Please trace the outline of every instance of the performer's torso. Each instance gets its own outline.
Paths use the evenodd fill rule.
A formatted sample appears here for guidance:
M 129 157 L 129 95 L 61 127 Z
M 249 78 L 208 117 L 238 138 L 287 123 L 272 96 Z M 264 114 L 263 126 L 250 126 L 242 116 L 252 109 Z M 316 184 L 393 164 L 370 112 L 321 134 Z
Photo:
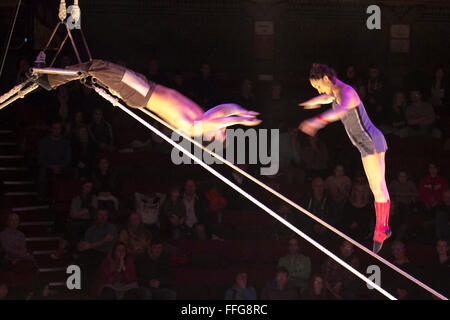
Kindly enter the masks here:
M 361 100 L 359 105 L 347 111 L 345 115 L 340 119 L 350 137 L 358 137 L 362 135 L 366 135 L 370 138 L 372 134 L 378 130 L 373 124 L 368 115 Z M 333 109 L 339 107 L 335 100 L 332 104 Z

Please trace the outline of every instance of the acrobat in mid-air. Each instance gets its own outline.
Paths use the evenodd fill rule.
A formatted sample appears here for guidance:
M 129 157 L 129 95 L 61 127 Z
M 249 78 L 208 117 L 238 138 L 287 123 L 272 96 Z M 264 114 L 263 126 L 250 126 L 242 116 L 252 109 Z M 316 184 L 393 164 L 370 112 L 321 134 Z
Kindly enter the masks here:
M 225 104 L 219 105 L 205 112 L 195 103 L 175 90 L 160 85 L 150 81 L 144 76 L 129 69 L 103 60 L 94 60 L 84 63 L 66 67 L 67 71 L 77 71 L 72 74 L 52 73 L 44 73 L 37 78 L 36 83 L 48 90 L 50 90 L 74 80 L 90 77 L 98 84 L 102 86 L 116 96 L 122 99 L 130 108 L 145 108 L 155 113 L 176 128 L 191 136 L 206 135 L 213 137 L 216 133 L 222 140 L 225 136 L 224 131 L 226 127 L 237 124 L 249 126 L 258 125 L 261 121 L 256 118 L 257 112 L 246 110 L 235 104 Z
M 321 128 L 334 121 L 341 120 L 352 143 L 360 152 L 365 173 L 375 200 L 376 222 L 373 239 L 373 252 L 378 253 L 381 249 L 384 241 L 392 235 L 388 223 L 389 219 L 390 199 L 385 179 L 385 155 L 387 148 L 387 143 L 382 133 L 373 124 L 368 116 L 361 100 L 354 89 L 337 78 L 333 69 L 324 64 L 313 64 L 309 76 L 310 82 L 320 95 L 300 104 L 307 109 L 312 109 L 320 107 L 320 105 L 332 103 L 332 108 L 312 118 L 305 120 L 299 125 L 299 129 L 305 133 L 312 136 Z

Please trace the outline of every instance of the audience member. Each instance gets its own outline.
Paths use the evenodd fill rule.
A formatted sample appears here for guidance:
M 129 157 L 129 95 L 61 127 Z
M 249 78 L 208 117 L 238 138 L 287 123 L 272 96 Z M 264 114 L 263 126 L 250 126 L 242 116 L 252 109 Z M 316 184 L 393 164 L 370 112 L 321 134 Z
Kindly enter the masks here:
M 358 279 L 355 278 L 354 275 L 331 258 L 328 258 L 322 267 L 326 288 L 331 297 L 338 300 L 356 299 L 358 292 L 360 289 Z M 355 269 L 359 270 L 360 265 L 359 260 L 354 254 L 354 248 L 352 244 L 346 240 L 341 243 L 339 250 L 340 250 L 339 257 Z
M 283 88 L 281 82 L 277 81 L 273 81 L 270 90 L 270 94 L 269 98 L 265 102 L 264 113 L 261 115 L 263 119 L 263 124 L 266 128 L 271 129 L 278 128 L 282 130 L 286 130 L 288 125 L 289 120 L 289 116 L 288 116 L 291 112 L 288 101 L 284 98 L 283 93 Z
M 344 206 L 344 212 L 342 218 L 342 228 L 344 233 L 356 240 L 361 242 L 369 239 L 372 235 L 372 231 L 375 217 L 374 204 L 370 201 L 369 194 L 367 190 L 367 185 L 363 184 L 354 184 L 352 190 L 348 203 Z
M 251 286 L 249 288 L 248 283 L 248 276 L 247 272 L 243 271 L 237 273 L 235 279 L 233 286 L 226 291 L 225 296 L 225 300 L 257 300 L 257 294 L 255 288 Z
M 310 258 L 300 253 L 300 249 L 299 242 L 297 238 L 293 237 L 289 239 L 288 246 L 288 253 L 284 256 L 279 259 L 278 263 L 278 267 L 285 267 L 289 274 L 289 284 L 293 287 L 297 289 L 299 293 L 303 292 L 306 287 L 307 287 L 311 271 L 311 263 Z
M 135 191 L 135 209 L 140 218 L 142 223 L 147 229 L 153 237 L 158 236 L 160 232 L 161 226 L 160 214 L 162 209 L 162 206 L 166 198 L 166 195 L 161 193 L 156 193 L 142 194 Z
M 133 212 L 129 217 L 128 223 L 126 228 L 121 231 L 119 235 L 119 241 L 123 243 L 126 247 L 129 254 L 133 256 L 137 256 L 142 255 L 146 253 L 151 243 L 151 235 L 142 223 L 138 214 Z
M 141 256 L 136 259 L 136 269 L 139 286 L 141 290 L 141 297 L 146 300 L 176 300 L 176 292 L 171 287 L 171 270 L 168 257 L 164 250 L 164 246 L 161 240 L 155 237 L 152 241 L 152 245 L 148 247 L 147 254 Z
M 183 203 L 185 207 L 186 217 L 184 223 L 189 229 L 191 234 L 194 239 L 206 239 L 208 236 L 206 229 L 205 223 L 206 213 L 206 208 L 204 199 L 197 193 L 196 184 L 193 179 L 188 179 L 185 183 L 183 197 Z
M 372 64 L 369 68 L 369 74 L 368 78 L 366 82 L 366 91 L 367 95 L 365 98 L 365 107 L 367 111 L 375 125 L 380 124 L 384 116 L 383 110 L 385 106 L 386 90 L 387 89 L 383 80 L 380 74 L 379 68 Z
M 98 160 L 97 167 L 93 171 L 92 178 L 94 185 L 94 192 L 104 191 L 108 191 L 115 195 L 118 188 L 117 177 L 117 173 L 111 168 L 108 158 L 103 157 Z
M 283 175 L 285 178 L 286 183 L 294 183 L 303 184 L 305 179 L 305 172 L 302 166 L 303 166 L 301 154 L 301 146 L 298 129 L 295 127 L 290 127 L 287 131 L 280 134 L 279 143 L 279 173 Z
M 84 120 L 84 115 L 83 111 L 79 110 L 78 110 L 74 112 L 73 113 L 71 121 L 70 121 L 65 124 L 64 131 L 64 135 L 66 139 L 72 142 L 78 139 L 79 131 L 82 128 L 87 128 L 87 125 Z
M 323 275 L 315 274 L 310 279 L 309 285 L 302 295 L 301 298 L 303 300 L 330 300 L 330 298 L 325 287 Z
M 399 212 L 403 212 L 409 214 L 416 202 L 418 195 L 418 191 L 416 185 L 410 180 L 406 171 L 404 170 L 400 170 L 397 175 L 397 179 L 392 181 L 389 186 L 389 192 L 391 200 L 396 202 Z
M 202 107 L 206 108 L 207 107 L 215 104 L 218 97 L 218 86 L 217 81 L 211 70 L 211 65 L 205 62 L 201 64 L 200 73 L 194 80 L 193 88 L 195 101 Z
M 93 142 L 90 140 L 88 131 L 86 127 L 81 127 L 78 131 L 78 133 L 75 139 L 72 143 L 72 163 L 74 170 L 75 178 L 82 180 L 89 179 L 92 175 L 93 164 L 97 154 L 97 149 Z
M 177 185 L 172 185 L 169 191 L 169 194 L 166 198 L 162 204 L 161 209 L 161 229 L 167 233 L 171 239 L 177 240 L 182 239 L 186 239 L 189 235 L 189 231 L 185 224 L 186 214 L 186 209 L 184 205 L 182 197 L 180 195 L 180 187 Z
M 109 189 L 103 188 L 98 191 L 96 195 L 93 199 L 93 207 L 97 210 L 105 210 L 109 212 L 109 217 L 110 221 L 114 223 L 118 223 L 122 222 L 120 218 L 124 218 L 120 215 L 119 206 L 119 202 L 117 198 L 111 193 Z
M 442 192 L 448 188 L 448 184 L 447 180 L 439 175 L 439 169 L 436 163 L 430 162 L 428 166 L 428 175 L 422 178 L 419 184 L 419 193 L 421 201 L 429 213 L 434 212 L 437 206 L 442 204 Z
M 296 300 L 300 299 L 299 293 L 298 293 L 297 289 L 291 286 L 289 280 L 289 272 L 285 267 L 279 266 L 276 271 L 275 279 L 266 284 L 266 285 L 262 291 L 261 296 L 261 300 Z
M 393 293 L 399 300 L 406 300 L 421 297 L 414 283 L 407 279 L 398 275 L 399 274 L 391 270 L 387 270 L 389 271 L 384 272 L 383 282 L 385 282 L 386 290 Z M 392 242 L 391 249 L 393 257 L 393 264 L 414 277 L 417 277 L 419 269 L 415 264 L 411 263 L 406 254 L 405 244 L 401 241 L 395 240 L 397 241 Z
M 116 226 L 108 222 L 108 211 L 104 210 L 98 210 L 96 216 L 95 222 L 86 232 L 83 240 L 78 243 L 78 250 L 80 254 L 79 259 L 80 264 L 84 265 L 86 271 L 86 275 L 83 279 L 89 281 L 95 272 L 95 268 L 97 268 L 103 260 L 106 255 L 110 253 L 117 239 L 118 234 Z
M 310 212 L 314 213 L 315 216 L 332 225 L 336 225 L 340 219 L 336 210 L 333 202 L 325 193 L 324 182 L 322 178 L 318 177 L 313 179 L 312 184 L 312 195 L 302 201 L 303 205 L 302 207 Z M 303 225 L 308 230 L 312 228 L 313 235 L 325 242 L 331 241 L 330 235 L 330 231 L 317 222 L 311 222 L 307 217 L 298 215 L 297 220 L 299 225 Z
M 307 175 L 309 180 L 310 180 L 318 176 L 324 178 L 327 172 L 328 166 L 328 149 L 325 143 L 319 139 L 317 135 L 315 136 L 308 136 L 306 139 L 306 144 L 302 145 L 300 153 L 302 154 L 302 158 L 306 165 Z
M 406 119 L 405 111 L 407 106 L 405 93 L 402 91 L 397 91 L 394 95 L 392 103 L 387 115 L 386 119 L 384 119 L 383 124 L 380 128 L 382 129 L 385 134 L 393 134 L 400 137 L 406 137 L 408 134 L 408 129 Z
M 51 127 L 51 134 L 45 137 L 40 141 L 38 149 L 38 161 L 39 165 L 38 176 L 38 192 L 41 199 L 46 199 L 49 195 L 48 187 L 49 189 L 49 176 L 59 175 L 63 174 L 68 176 L 70 174 L 71 162 L 72 157 L 70 144 L 62 135 L 62 124 L 59 122 L 54 122 Z
M 256 104 L 255 97 L 253 89 L 253 83 L 250 79 L 246 78 L 244 78 L 241 83 L 240 90 L 240 95 L 236 102 L 239 105 L 246 109 L 251 110 L 256 110 Z
M 437 259 L 436 259 L 430 263 L 427 269 L 430 281 L 430 285 L 433 289 L 447 297 L 450 295 L 450 276 L 449 278 L 450 271 L 449 246 L 449 242 L 448 238 L 446 239 L 440 239 L 436 241 L 436 247 Z
M 435 128 L 436 115 L 432 105 L 422 100 L 422 94 L 420 90 L 416 89 L 412 89 L 410 92 L 410 96 L 411 104 L 406 107 L 405 114 L 408 126 L 408 135 L 413 136 L 425 136 L 437 138 L 440 138 L 441 132 Z
M 113 247 L 112 252 L 107 255 L 103 260 L 98 270 L 99 294 L 99 298 L 108 300 L 137 299 L 139 296 L 139 291 L 137 282 L 134 258 L 128 254 L 127 249 L 125 244 L 119 242 Z
M 325 181 L 325 188 L 333 200 L 337 205 L 342 205 L 346 203 L 350 194 L 351 189 L 352 185 L 351 179 L 347 176 L 345 174 L 344 166 L 341 164 L 337 164 L 334 169 L 334 175 L 330 175 Z
M 22 232 L 17 229 L 20 223 L 20 219 L 17 213 L 10 213 L 7 217 L 6 222 L 6 226 L 4 230 L 0 232 L 0 244 L 3 251 L 4 251 L 5 257 L 10 266 L 11 267 L 15 268 L 20 266 L 21 270 L 30 270 L 34 269 L 34 264 L 35 264 L 33 255 L 28 251 L 26 243 L 26 238 L 23 232 Z
M 93 141 L 98 149 L 102 151 L 112 151 L 115 149 L 114 144 L 114 137 L 112 127 L 103 117 L 103 112 L 101 108 L 95 108 L 92 117 L 92 122 L 88 125 L 88 129 L 91 140 Z
M 68 219 L 67 228 L 67 238 L 72 248 L 74 249 L 82 238 L 88 228 L 93 220 L 95 214 L 95 210 L 93 203 L 95 197 L 93 193 L 93 185 L 92 181 L 85 180 L 82 185 L 81 189 L 81 193 L 73 198 L 71 202 L 70 211 Z
M 446 78 L 445 72 L 443 67 L 436 67 L 431 84 L 429 88 L 430 90 L 430 102 L 436 111 L 439 116 L 449 115 L 450 101 L 450 84 L 447 77 Z
M 357 68 L 353 65 L 347 65 L 345 73 L 342 78 L 343 82 L 349 85 L 354 88 L 357 92 L 361 99 L 364 99 L 366 95 L 365 87 L 364 87 L 362 82 L 359 78 L 356 69 Z

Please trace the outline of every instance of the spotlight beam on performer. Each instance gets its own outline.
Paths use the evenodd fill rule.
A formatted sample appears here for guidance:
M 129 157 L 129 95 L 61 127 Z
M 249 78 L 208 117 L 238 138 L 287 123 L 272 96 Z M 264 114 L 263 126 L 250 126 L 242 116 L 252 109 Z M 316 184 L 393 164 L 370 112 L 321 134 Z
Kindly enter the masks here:
M 102 97 L 125 112 L 139 122 L 184 154 L 207 170 L 208 171 L 252 202 L 297 234 L 333 259 L 345 268 L 388 298 L 392 300 L 397 300 L 394 296 L 366 277 L 347 263 L 317 242 L 305 234 L 297 228 L 252 196 L 211 167 L 169 138 L 157 129 L 123 105 L 115 98 L 110 95 L 103 89 L 93 85 L 93 89 Z

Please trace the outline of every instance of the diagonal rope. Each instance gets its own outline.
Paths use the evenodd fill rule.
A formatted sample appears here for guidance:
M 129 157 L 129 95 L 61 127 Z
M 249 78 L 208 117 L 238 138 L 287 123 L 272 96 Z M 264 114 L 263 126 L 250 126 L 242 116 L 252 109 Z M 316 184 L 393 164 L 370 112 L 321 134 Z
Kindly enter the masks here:
M 221 156 L 206 148 L 202 144 L 188 136 L 183 132 L 175 128 L 160 118 L 144 108 L 140 108 L 141 111 L 178 134 L 195 145 L 224 163 L 241 174 L 271 193 L 300 211 L 351 243 L 365 252 L 402 275 L 427 291 L 443 300 L 448 300 L 448 298 L 437 292 L 412 276 L 385 259 L 364 246 L 329 224 L 314 215 L 291 200 L 265 184 L 227 160 Z
M 93 89 L 103 98 L 115 106 L 117 106 L 129 115 L 149 129 L 160 137 L 211 173 L 225 183 L 244 196 L 249 200 L 259 207 L 297 234 L 333 259 L 338 263 L 388 298 L 392 300 L 398 300 L 388 292 L 373 282 L 358 271 L 317 242 L 305 234 L 297 228 L 259 201 L 235 184 L 211 167 L 169 138 L 133 112 L 119 102 L 119 100 L 111 96 L 103 89 L 93 85 Z

